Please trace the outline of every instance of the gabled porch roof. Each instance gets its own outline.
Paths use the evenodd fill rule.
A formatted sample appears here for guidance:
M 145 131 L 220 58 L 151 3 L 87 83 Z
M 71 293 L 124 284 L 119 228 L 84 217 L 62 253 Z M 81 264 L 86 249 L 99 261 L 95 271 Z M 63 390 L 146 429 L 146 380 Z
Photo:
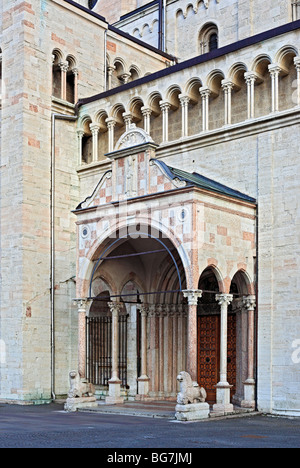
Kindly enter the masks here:
M 255 199 L 247 195 L 222 184 L 214 180 L 208 178 L 200 174 L 195 172 L 191 173 L 177 168 L 172 167 L 160 160 L 155 159 L 155 163 L 160 166 L 161 170 L 171 179 L 178 179 L 182 181 L 185 181 L 188 185 L 193 186 L 213 192 L 232 197 L 252 203 L 256 203 Z

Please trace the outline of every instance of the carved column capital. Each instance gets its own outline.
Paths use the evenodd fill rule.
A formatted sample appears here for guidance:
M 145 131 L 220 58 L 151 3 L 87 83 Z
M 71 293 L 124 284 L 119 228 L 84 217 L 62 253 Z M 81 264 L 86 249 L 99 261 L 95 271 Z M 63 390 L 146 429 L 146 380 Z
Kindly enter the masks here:
M 270 64 L 268 67 L 269 72 L 271 76 L 279 76 L 279 74 L 284 70 L 277 64 Z
M 128 131 L 130 127 L 131 123 L 132 125 L 133 115 L 129 112 L 124 112 L 122 115 L 126 128 L 126 131 Z
M 79 139 L 82 139 L 85 134 L 85 131 L 82 129 L 78 129 L 77 131 L 77 135 Z
M 148 313 L 150 317 L 155 317 L 156 315 L 156 305 L 154 304 L 152 304 L 147 307 L 149 307 L 149 311 Z
M 85 313 L 87 316 L 89 311 L 89 310 L 93 302 L 93 300 L 91 299 L 84 298 L 80 298 L 78 299 L 74 299 L 74 305 L 77 305 L 78 309 L 78 313 Z
M 254 84 L 258 79 L 258 74 L 257 76 L 256 72 L 250 71 L 248 73 L 247 71 L 244 75 L 245 80 L 248 85 L 250 84 Z
M 89 125 L 90 131 L 91 129 L 92 134 L 96 134 L 97 135 L 100 129 L 100 124 L 94 123 L 93 123 Z
M 120 312 L 120 311 L 123 307 L 123 303 L 115 302 L 108 302 L 108 305 L 111 312 L 113 316 L 118 316 Z
M 142 108 L 141 106 L 141 111 L 143 116 L 151 116 L 152 112 L 152 109 L 144 106 Z
M 191 305 L 197 305 L 198 303 L 198 299 L 202 297 L 202 290 L 184 290 L 183 293 L 184 297 L 188 299 L 188 304 Z
M 108 129 L 110 129 L 114 128 L 116 124 L 116 120 L 114 118 L 110 117 L 111 118 L 107 118 L 105 121 L 107 125 Z
M 223 90 L 229 92 L 227 91 L 231 91 L 236 85 L 232 81 L 225 79 L 223 81 L 222 79 L 221 85 Z
M 299 70 L 300 68 L 300 57 L 295 57 L 294 59 L 294 63 L 297 70 Z
M 68 71 L 69 67 L 69 63 L 66 61 L 67 62 L 62 61 L 60 62 L 59 62 L 58 66 L 60 67 L 61 71 L 66 73 Z
M 243 299 L 243 306 L 248 310 L 254 310 L 256 306 L 256 296 L 254 295 L 250 295 L 248 296 L 244 296 Z
M 140 312 L 142 316 L 146 316 L 146 318 L 149 313 L 150 311 L 150 306 L 147 304 L 142 304 L 138 307 L 140 308 Z
M 178 97 L 180 102 L 183 107 L 187 105 L 188 105 L 191 100 L 191 98 L 187 95 L 180 94 Z
M 120 76 L 120 77 L 124 84 L 127 84 L 129 80 L 131 77 L 131 73 L 125 73 Z
M 207 87 L 201 87 L 199 91 L 202 98 L 205 99 L 209 98 L 209 97 L 212 93 L 212 91 Z
M 227 306 L 231 303 L 233 299 L 233 295 L 232 294 L 228 294 L 222 293 L 216 295 L 216 300 L 218 303 L 218 304 L 222 306 L 222 305 L 226 304 Z
M 162 112 L 166 112 L 171 108 L 171 104 L 167 101 L 160 101 L 159 104 L 162 111 Z

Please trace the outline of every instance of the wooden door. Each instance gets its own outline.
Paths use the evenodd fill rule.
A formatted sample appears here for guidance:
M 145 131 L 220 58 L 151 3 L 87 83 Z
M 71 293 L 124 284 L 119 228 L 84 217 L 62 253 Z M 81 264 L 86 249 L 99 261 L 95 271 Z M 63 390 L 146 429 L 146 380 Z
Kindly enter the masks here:
M 231 390 L 231 398 L 236 392 L 236 314 L 229 314 L 228 317 L 227 343 L 227 380 L 232 387 Z
M 213 403 L 216 401 L 216 386 L 219 380 L 220 366 L 220 315 L 204 315 L 198 317 L 198 379 L 199 385 L 203 386 L 207 393 L 207 401 Z M 236 379 L 236 316 L 231 313 L 228 317 L 228 382 L 233 386 L 231 390 L 231 396 L 235 393 Z

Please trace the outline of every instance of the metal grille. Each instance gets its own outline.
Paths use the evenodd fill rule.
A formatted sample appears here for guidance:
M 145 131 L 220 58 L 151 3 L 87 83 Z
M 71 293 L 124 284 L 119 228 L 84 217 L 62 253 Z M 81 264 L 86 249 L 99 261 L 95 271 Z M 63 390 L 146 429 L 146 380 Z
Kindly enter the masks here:
M 108 386 L 108 381 L 110 380 L 112 371 L 112 318 L 108 316 L 104 316 L 102 317 L 87 317 L 86 321 L 87 329 L 87 378 L 93 385 Z M 121 315 L 123 316 L 119 316 L 119 377 L 124 387 L 127 387 L 127 316 Z

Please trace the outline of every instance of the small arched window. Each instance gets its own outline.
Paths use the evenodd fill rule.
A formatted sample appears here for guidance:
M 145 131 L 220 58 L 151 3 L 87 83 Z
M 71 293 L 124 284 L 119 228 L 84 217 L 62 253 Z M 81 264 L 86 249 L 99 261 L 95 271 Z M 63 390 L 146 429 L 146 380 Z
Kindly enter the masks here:
M 218 34 L 216 33 L 212 33 L 209 39 L 209 52 L 213 51 L 214 50 L 218 49 Z
M 73 56 L 68 56 L 66 60 L 63 60 L 63 56 L 61 52 L 55 49 L 52 54 L 52 58 L 53 62 L 52 67 L 52 96 L 71 103 L 74 104 L 77 102 L 78 98 L 77 93 L 78 71 L 76 67 L 76 62 Z
M 200 53 L 201 55 L 212 51 L 218 49 L 219 45 L 219 36 L 218 27 L 213 23 L 208 23 L 201 29 L 199 37 L 199 45 Z

